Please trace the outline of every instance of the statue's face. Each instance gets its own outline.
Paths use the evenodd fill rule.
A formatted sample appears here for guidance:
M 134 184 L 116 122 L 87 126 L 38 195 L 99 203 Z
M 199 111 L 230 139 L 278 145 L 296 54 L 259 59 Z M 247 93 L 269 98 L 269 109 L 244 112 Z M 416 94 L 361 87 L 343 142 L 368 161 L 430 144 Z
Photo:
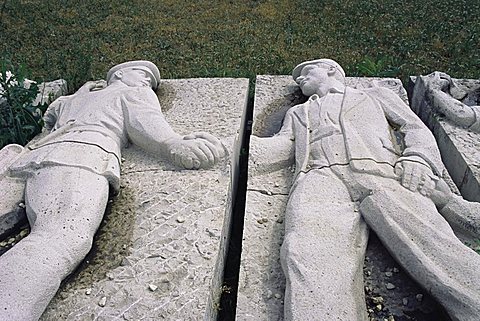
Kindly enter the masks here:
M 308 65 L 303 68 L 299 77 L 297 77 L 296 81 L 300 87 L 304 95 L 309 96 L 316 94 L 323 96 L 327 94 L 329 90 L 332 86 L 332 77 L 329 76 L 329 71 L 328 69 L 318 65 Z
M 121 81 L 125 84 L 132 87 L 151 87 L 151 79 L 148 74 L 144 71 L 139 69 L 124 69 L 126 70 L 122 70 Z

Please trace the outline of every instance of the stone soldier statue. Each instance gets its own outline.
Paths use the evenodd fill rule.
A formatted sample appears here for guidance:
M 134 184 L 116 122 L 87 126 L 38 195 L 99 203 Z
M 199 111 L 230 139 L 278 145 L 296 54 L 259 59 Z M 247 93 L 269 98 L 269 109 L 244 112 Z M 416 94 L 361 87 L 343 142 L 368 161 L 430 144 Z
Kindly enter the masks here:
M 443 167 L 435 141 L 431 133 L 402 100 L 389 89 L 377 87 L 359 90 L 345 86 L 345 73 L 339 64 L 329 58 L 303 62 L 293 70 L 293 77 L 305 95 L 310 97 L 307 102 L 293 107 L 287 111 L 280 132 L 271 138 L 251 137 L 259 151 L 253 151 L 253 161 L 258 164 L 275 155 L 277 165 L 295 159 L 295 177 L 285 212 L 285 238 L 281 250 L 281 261 L 286 279 L 284 320 L 367 320 L 362 276 L 364 258 L 368 236 L 368 226 L 373 229 L 398 262 L 430 293 L 444 306 L 453 320 L 477 320 L 480 313 L 480 256 L 457 239 L 448 223 L 439 212 L 445 208 L 452 212 L 458 203 L 456 198 L 447 198 L 453 204 L 445 204 L 442 196 L 449 195 L 441 178 Z M 403 138 L 398 144 L 393 132 L 398 131 Z
M 478 102 L 473 99 L 464 91 L 457 86 L 448 74 L 441 72 L 434 72 L 426 76 L 421 76 L 417 78 L 418 83 L 415 88 L 426 88 L 426 97 L 430 102 L 435 111 L 445 115 L 448 120 L 459 126 L 469 129 L 480 134 L 480 106 L 477 106 Z M 414 90 L 414 96 L 416 95 Z
M 44 116 L 45 126 L 50 132 L 46 137 L 28 147 L 7 169 L 7 178 L 1 180 L 0 190 L 7 190 L 9 182 L 16 183 L 23 182 L 26 211 L 32 232 L 0 258 L 0 320 L 37 320 L 58 289 L 62 280 L 75 269 L 91 248 L 93 237 L 103 217 L 108 199 L 109 189 L 115 192 L 119 190 L 121 148 L 130 142 L 155 155 L 168 158 L 175 164 L 188 170 L 211 167 L 222 157 L 223 148 L 219 140 L 207 133 L 198 133 L 182 136 L 174 132 L 164 118 L 155 92 L 160 80 L 159 69 L 150 61 L 131 61 L 114 66 L 107 74 L 107 82 L 88 82 L 73 95 L 61 97 L 52 103 Z

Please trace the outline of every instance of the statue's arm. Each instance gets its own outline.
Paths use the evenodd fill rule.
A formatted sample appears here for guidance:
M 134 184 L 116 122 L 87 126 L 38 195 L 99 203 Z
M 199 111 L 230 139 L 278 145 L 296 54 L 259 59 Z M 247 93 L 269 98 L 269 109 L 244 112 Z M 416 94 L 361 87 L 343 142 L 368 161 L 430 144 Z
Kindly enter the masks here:
M 274 137 L 260 137 L 252 135 L 250 138 L 250 152 L 249 150 L 250 165 L 252 173 L 259 174 L 271 172 L 285 168 L 293 164 L 295 155 L 294 154 L 294 141 L 293 122 L 292 120 L 293 114 L 290 109 L 285 116 L 281 130 Z
M 387 118 L 391 125 L 395 127 L 403 135 L 404 141 L 404 149 L 401 156 L 398 161 L 401 162 L 408 160 L 425 165 L 431 169 L 436 176 L 441 176 L 443 172 L 443 165 L 440 154 L 434 136 L 430 131 L 408 106 L 404 103 L 402 99 L 391 90 L 384 88 L 375 88 L 377 97 L 380 102 Z
M 189 169 L 194 169 L 212 167 L 223 155 L 223 147 L 217 138 L 207 133 L 196 133 L 184 136 L 180 135 L 173 130 L 166 120 L 163 114 L 156 94 L 150 88 L 138 88 L 137 90 L 130 93 L 122 100 L 122 107 L 126 116 L 126 125 L 127 134 L 131 142 L 148 152 L 158 156 L 165 157 L 177 165 Z
M 479 106 L 474 106 L 472 107 L 464 104 L 456 98 L 461 98 L 459 97 L 452 97 L 451 93 L 453 90 L 456 95 L 464 96 L 466 93 L 455 85 L 451 77 L 445 73 L 436 71 L 426 76 L 418 77 L 416 87 L 425 88 L 425 93 L 434 111 L 445 115 L 447 119 L 458 125 L 466 128 L 470 128 L 475 131 L 480 131 L 480 124 Z
M 67 96 L 61 96 L 51 103 L 47 109 L 43 116 L 44 126 L 49 132 L 53 129 L 56 123 L 61 109 L 64 103 L 67 98 Z
M 458 125 L 466 128 L 471 127 L 475 123 L 476 119 L 476 114 L 473 108 L 464 104 L 450 96 L 450 95 L 438 89 L 429 89 L 428 94 L 432 105 L 436 111 L 444 115 L 453 122 Z

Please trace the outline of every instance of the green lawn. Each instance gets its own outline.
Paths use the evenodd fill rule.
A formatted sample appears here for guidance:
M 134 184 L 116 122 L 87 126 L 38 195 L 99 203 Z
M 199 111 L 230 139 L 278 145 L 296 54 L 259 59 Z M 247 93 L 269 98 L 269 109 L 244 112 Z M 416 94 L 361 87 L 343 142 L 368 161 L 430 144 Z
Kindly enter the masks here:
M 146 59 L 157 63 L 164 78 L 195 77 L 253 77 L 257 74 L 289 74 L 292 68 L 300 61 L 323 57 L 334 58 L 343 65 L 349 75 L 393 75 L 405 79 L 409 75 L 425 74 L 435 70 L 447 71 L 455 77 L 480 78 L 480 1 L 416 0 L 376 0 L 258 1 L 111 0 L 56 0 L 4 0 L 0 10 L 0 33 L 1 53 L 16 63 L 24 63 L 31 71 L 32 77 L 38 80 L 68 79 L 71 92 L 88 79 L 102 78 L 109 67 L 117 63 L 134 59 Z

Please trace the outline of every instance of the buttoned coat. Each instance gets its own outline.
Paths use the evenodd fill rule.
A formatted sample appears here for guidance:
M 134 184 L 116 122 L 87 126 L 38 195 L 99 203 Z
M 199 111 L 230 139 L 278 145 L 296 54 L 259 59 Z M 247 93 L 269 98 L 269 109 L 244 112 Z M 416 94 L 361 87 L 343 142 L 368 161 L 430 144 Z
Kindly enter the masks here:
M 342 133 L 344 137 L 345 148 L 349 165 L 354 171 L 395 178 L 393 169 L 397 162 L 405 160 L 415 161 L 430 167 L 435 175 L 440 176 L 443 172 L 443 164 L 434 137 L 425 125 L 395 93 L 386 88 L 377 87 L 361 90 L 346 87 L 339 118 Z M 293 107 L 287 112 L 280 132 L 272 138 L 283 138 L 283 142 L 291 142 L 294 148 L 283 143 L 283 149 L 289 149 L 294 153 L 296 166 L 295 177 L 298 173 L 308 171 L 308 163 L 310 152 L 310 135 L 312 128 L 309 118 L 309 110 L 315 101 L 312 96 L 307 102 Z

